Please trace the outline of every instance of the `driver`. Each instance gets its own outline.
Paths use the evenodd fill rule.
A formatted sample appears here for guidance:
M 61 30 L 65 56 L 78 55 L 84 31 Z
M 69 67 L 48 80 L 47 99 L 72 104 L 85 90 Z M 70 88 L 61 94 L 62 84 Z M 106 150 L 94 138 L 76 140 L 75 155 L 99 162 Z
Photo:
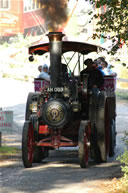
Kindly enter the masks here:
M 93 59 L 86 59 L 84 62 L 84 63 L 87 67 L 82 71 L 81 70 L 80 76 L 81 74 L 81 78 L 85 75 L 83 74 L 88 74 L 88 89 L 90 90 L 94 88 L 100 88 L 104 83 L 104 78 L 101 71 L 97 68 L 95 64 L 92 60 Z

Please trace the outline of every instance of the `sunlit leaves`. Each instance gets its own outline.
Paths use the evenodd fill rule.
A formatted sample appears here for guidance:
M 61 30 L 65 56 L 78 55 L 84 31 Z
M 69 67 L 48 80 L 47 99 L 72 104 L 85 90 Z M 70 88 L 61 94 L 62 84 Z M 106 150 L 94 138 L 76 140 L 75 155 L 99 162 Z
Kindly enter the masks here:
M 100 38 L 102 33 L 107 34 L 108 34 L 111 36 L 116 36 L 117 41 L 117 45 L 113 47 L 113 52 L 116 52 L 122 42 L 128 45 L 128 1 L 124 0 L 91 0 L 97 9 L 99 9 L 98 14 L 94 14 L 94 18 L 98 19 L 97 20 L 96 31 L 97 35 L 95 34 L 94 33 L 94 38 L 98 37 Z M 106 9 L 107 10 L 101 13 L 101 6 L 104 6 Z

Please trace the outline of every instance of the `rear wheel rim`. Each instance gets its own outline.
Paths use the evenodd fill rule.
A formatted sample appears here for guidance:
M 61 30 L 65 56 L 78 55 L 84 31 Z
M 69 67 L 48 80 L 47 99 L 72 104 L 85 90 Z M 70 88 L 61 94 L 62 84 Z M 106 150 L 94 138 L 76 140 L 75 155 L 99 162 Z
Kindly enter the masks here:
M 88 163 L 88 159 L 89 155 L 87 141 L 87 137 L 85 132 L 84 137 L 84 153 L 85 157 L 84 155 L 84 161 L 87 167 Z
M 110 125 L 108 111 L 108 106 L 107 105 L 109 104 L 106 104 L 105 109 L 105 141 L 106 155 L 107 157 L 109 155 L 110 143 L 110 130 L 109 132 Z

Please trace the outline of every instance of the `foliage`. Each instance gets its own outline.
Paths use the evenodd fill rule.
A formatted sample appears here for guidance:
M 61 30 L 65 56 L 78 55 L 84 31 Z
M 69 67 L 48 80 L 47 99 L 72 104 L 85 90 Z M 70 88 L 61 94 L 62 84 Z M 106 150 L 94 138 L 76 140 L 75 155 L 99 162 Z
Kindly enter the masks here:
M 97 24 L 96 33 L 94 34 L 94 38 L 98 37 L 101 38 L 102 36 L 106 39 L 109 34 L 109 38 L 113 41 L 113 46 L 111 52 L 113 54 L 116 52 L 119 47 L 121 47 L 122 43 L 125 43 L 128 47 L 128 1 L 124 0 L 90 0 L 99 11 L 96 11 L 98 12 L 94 14 L 94 18 L 97 18 L 98 20 Z M 100 10 L 104 10 L 103 9 L 105 8 L 104 12 Z
M 128 92 L 127 91 L 123 92 L 122 90 L 120 91 L 121 90 L 118 91 L 117 89 L 116 94 L 116 95 L 119 99 L 127 101 L 128 99 Z
M 124 152 L 119 158 L 120 162 L 126 165 L 122 166 L 121 165 L 122 171 L 123 173 L 124 171 L 124 175 L 128 178 L 128 151 L 126 148 Z
M 128 131 L 125 131 L 125 136 L 124 134 L 123 140 L 128 150 Z
M 6 160 L 10 159 L 8 160 L 12 159 L 11 160 L 16 158 L 16 157 L 20 155 L 20 149 L 19 149 L 16 147 L 6 146 L 4 145 L 0 147 L 0 162 Z
M 128 133 L 126 130 L 125 133 L 123 140 L 125 145 L 125 149 L 123 154 L 117 158 L 123 165 L 122 164 L 121 169 L 124 174 L 123 180 L 125 181 L 125 186 L 127 186 L 128 188 Z
M 103 182 L 103 185 L 102 186 L 104 187 L 104 191 L 102 192 L 107 193 L 128 193 L 128 190 L 127 192 L 128 188 L 128 184 L 127 184 L 125 179 L 123 178 L 118 179 L 120 178 L 113 178 L 112 180 Z

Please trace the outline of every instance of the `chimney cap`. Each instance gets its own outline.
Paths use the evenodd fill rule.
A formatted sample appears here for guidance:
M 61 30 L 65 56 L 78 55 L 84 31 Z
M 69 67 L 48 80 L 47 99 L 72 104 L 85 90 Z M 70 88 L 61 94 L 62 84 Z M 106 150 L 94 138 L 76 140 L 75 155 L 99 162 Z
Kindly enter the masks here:
M 62 41 L 62 39 L 65 35 L 61 32 L 50 32 L 46 35 L 49 37 L 49 41 Z

